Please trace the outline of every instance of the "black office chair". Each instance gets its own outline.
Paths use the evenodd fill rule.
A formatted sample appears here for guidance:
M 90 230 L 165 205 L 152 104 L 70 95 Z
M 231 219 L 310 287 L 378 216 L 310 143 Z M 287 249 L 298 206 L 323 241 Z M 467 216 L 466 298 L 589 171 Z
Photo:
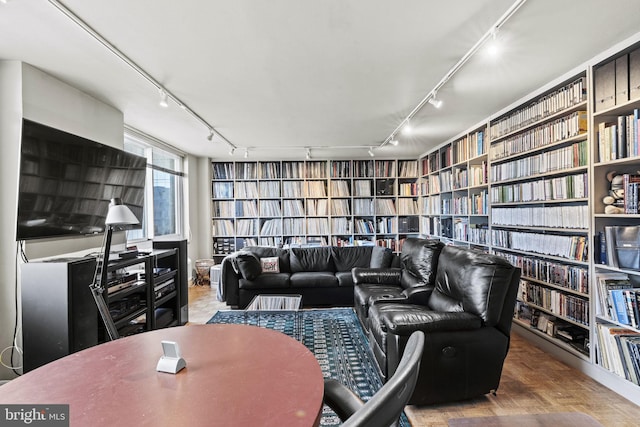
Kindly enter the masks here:
M 334 379 L 325 379 L 324 390 L 324 401 L 338 416 L 344 422 L 343 427 L 388 427 L 396 424 L 413 392 L 417 379 L 425 341 L 425 337 L 423 331 L 415 331 L 411 335 L 404 350 L 401 360 L 394 374 L 375 394 L 369 401 L 364 402 L 348 388 Z

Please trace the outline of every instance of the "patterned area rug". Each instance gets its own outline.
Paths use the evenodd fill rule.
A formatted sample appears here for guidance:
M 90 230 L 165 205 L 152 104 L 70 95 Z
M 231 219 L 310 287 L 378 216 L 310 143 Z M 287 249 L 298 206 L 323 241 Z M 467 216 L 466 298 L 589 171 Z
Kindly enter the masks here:
M 230 310 L 217 312 L 207 323 L 249 324 L 277 330 L 297 339 L 313 352 L 321 367 L 324 376 L 334 378 L 346 385 L 364 400 L 368 400 L 382 385 L 381 379 L 375 359 L 368 346 L 368 342 L 353 310 L 349 308 L 336 308 L 332 309 L 315 309 L 296 311 L 252 311 Z M 332 410 L 325 405 L 320 426 L 336 426 L 342 423 Z M 404 413 L 400 420 L 400 426 L 409 427 L 410 424 Z

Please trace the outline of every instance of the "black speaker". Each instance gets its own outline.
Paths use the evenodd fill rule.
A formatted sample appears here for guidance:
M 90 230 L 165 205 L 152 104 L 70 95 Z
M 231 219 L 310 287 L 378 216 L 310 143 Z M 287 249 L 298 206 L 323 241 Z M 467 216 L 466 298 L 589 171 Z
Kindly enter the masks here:
M 153 242 L 153 249 L 178 249 L 179 269 L 179 273 L 176 277 L 176 287 L 178 290 L 180 311 L 179 309 L 178 324 L 183 325 L 188 322 L 188 288 L 187 239 L 181 240 L 159 240 Z

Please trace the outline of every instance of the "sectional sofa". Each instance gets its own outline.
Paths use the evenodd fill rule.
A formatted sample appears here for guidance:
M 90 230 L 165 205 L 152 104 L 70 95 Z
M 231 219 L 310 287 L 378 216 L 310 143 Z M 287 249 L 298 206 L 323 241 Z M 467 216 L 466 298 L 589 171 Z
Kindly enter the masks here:
M 231 308 L 245 308 L 256 295 L 278 295 L 297 294 L 302 295 L 302 304 L 306 307 L 337 306 L 352 306 L 354 294 L 352 268 L 389 268 L 400 263 L 397 258 L 390 249 L 377 246 L 343 247 L 311 247 L 283 249 L 279 248 L 254 246 L 247 247 L 228 256 L 222 261 L 221 282 L 222 298 Z

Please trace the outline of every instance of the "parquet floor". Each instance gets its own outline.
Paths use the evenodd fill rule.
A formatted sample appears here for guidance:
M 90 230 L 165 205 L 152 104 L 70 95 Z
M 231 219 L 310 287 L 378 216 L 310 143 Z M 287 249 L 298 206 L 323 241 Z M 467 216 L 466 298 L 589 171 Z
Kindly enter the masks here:
M 560 412 L 582 412 L 590 415 L 607 427 L 625 427 L 640 426 L 640 407 L 627 400 L 578 371 L 555 359 L 516 334 L 512 334 L 512 344 L 503 371 L 500 387 L 496 396 L 488 396 L 464 402 L 420 407 L 408 405 L 406 412 L 414 427 L 445 427 L 449 418 Z M 190 323 L 198 324 L 205 323 L 218 309 L 229 309 L 225 304 L 216 301 L 215 290 L 207 286 L 189 286 L 189 315 Z

